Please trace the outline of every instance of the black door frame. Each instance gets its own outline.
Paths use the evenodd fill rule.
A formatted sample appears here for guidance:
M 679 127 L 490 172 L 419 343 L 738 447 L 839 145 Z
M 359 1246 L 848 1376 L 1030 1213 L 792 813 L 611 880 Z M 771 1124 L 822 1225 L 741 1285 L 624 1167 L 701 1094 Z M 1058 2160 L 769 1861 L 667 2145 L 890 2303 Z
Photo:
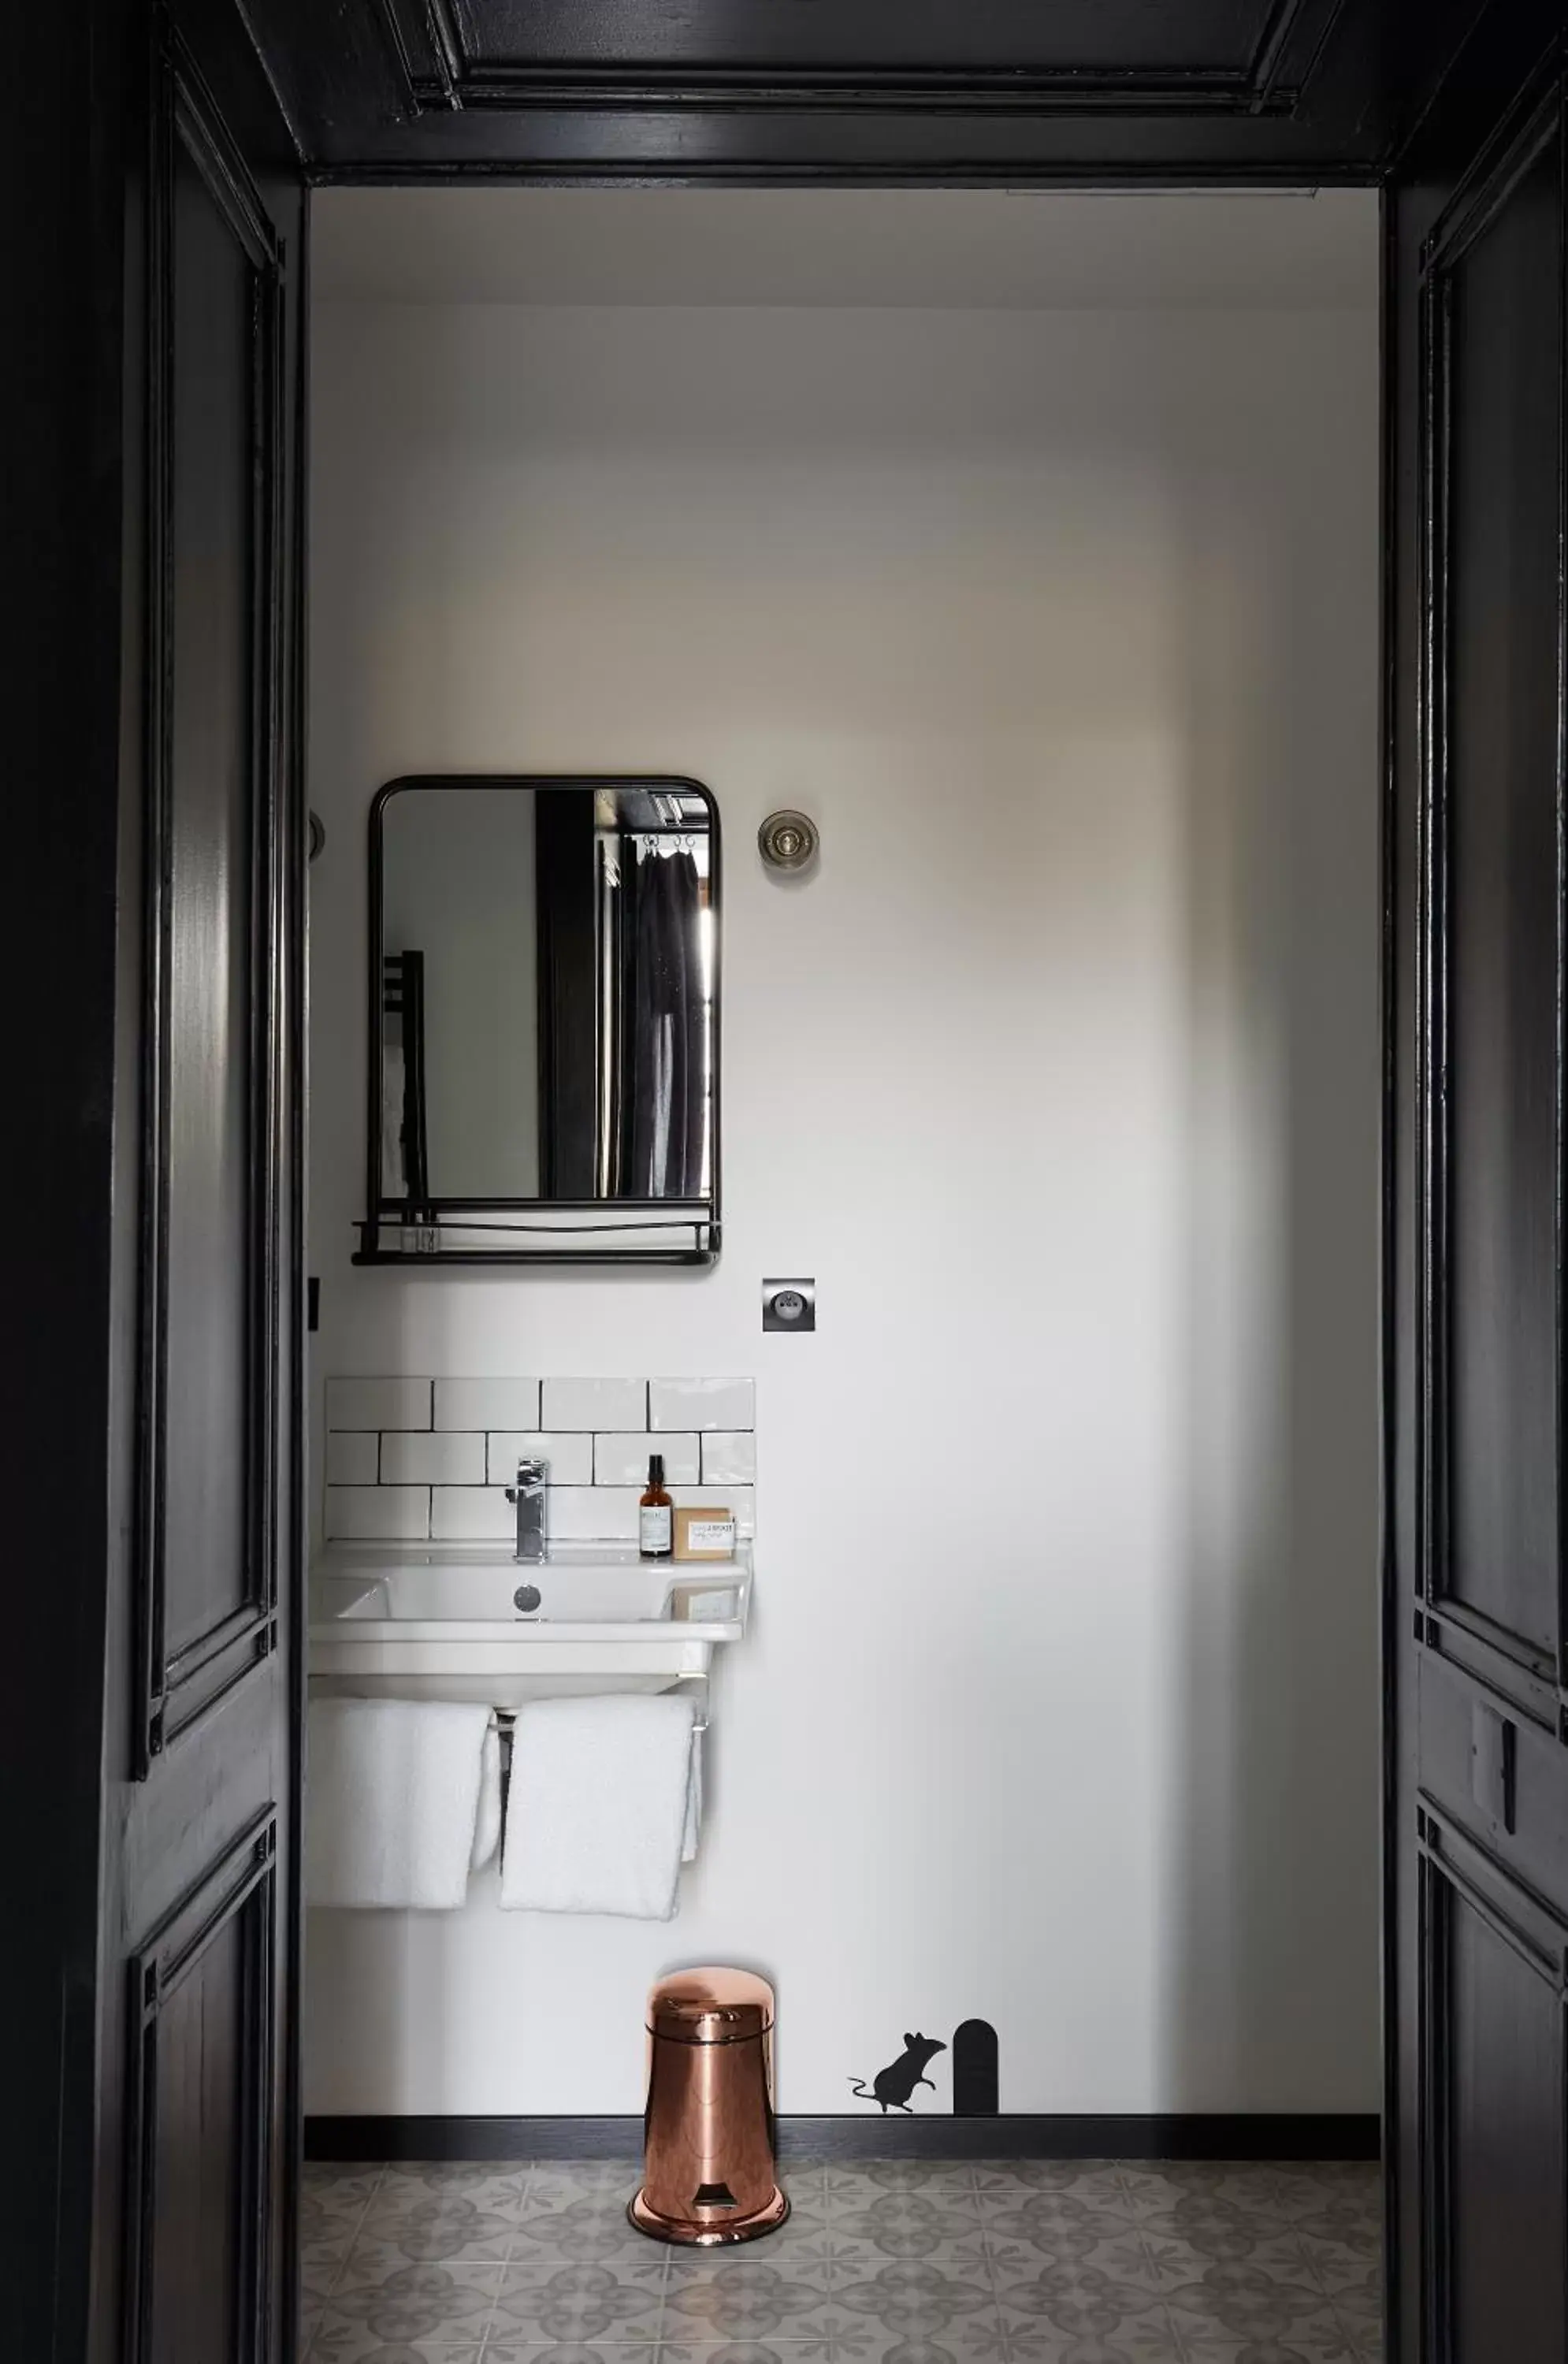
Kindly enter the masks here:
M 80 9 L 20 12 L 11 53 L 25 100 L 5 148 L 8 218 L 49 231 L 16 240 L 7 289 L 35 365 L 7 373 L 0 405 L 23 466 L 12 470 L 12 542 L 29 552 L 28 581 L 2 642 L 15 792 L 6 817 L 11 875 L 25 880 L 3 942 L 17 1202 L 49 1231 L 13 1257 L 10 1373 L 0 1429 L 9 1455 L 14 1628 L 5 1655 L 6 1831 L 13 1919 L 8 2021 L 20 2035 L 9 2092 L 7 2242 L 27 2263 L 6 2325 L 18 2351 L 72 2364 L 88 2354 L 90 2225 L 109 2196 L 101 2164 L 119 2135 L 95 2071 L 103 1765 L 126 1706 L 70 1669 L 98 1666 L 128 1572 L 135 1496 L 129 1453 L 100 1454 L 134 1388 L 137 1310 L 127 1290 L 127 1145 L 115 1122 L 127 1099 L 124 999 L 137 989 L 115 917 L 127 886 L 117 805 L 125 725 L 117 665 L 124 576 L 135 568 L 122 540 L 120 306 L 128 89 L 125 34 L 136 0 L 87 0 Z M 1395 1058 L 1401 1013 L 1392 887 L 1395 790 L 1391 756 L 1385 783 L 1385 1433 L 1387 1506 L 1398 1515 L 1399 1423 L 1394 1369 L 1398 1146 L 1405 1117 Z M 1338 177 L 1369 186 L 1397 180 L 1499 92 L 1562 14 L 1531 3 L 1503 24 L 1495 6 L 1465 54 L 1467 88 L 1425 96 L 1411 157 Z M 868 144 L 866 163 L 792 174 L 735 162 L 717 173 L 612 170 L 617 179 L 942 186 L 995 180 L 1045 188 L 1125 184 L 1127 168 L 1023 164 L 974 172 L 879 164 Z M 1392 1539 L 1385 1551 L 1385 1806 L 1392 1812 L 1407 1603 L 1394 1583 Z M 1396 541 L 1392 440 L 1385 507 L 1386 749 L 1391 747 L 1395 703 Z M 1302 174 L 1198 165 L 1158 173 L 1156 185 L 1255 186 Z M 305 172 L 307 183 L 450 177 L 379 162 Z M 606 176 L 581 156 L 567 168 L 517 166 L 484 177 L 584 184 Z M 1386 2124 L 1399 2124 L 1401 2065 L 1393 2040 L 1385 2046 Z M 1467 0 L 1440 10 L 1447 55 L 1475 10 Z M 1397 2023 L 1399 1966 L 1390 1946 L 1386 1966 L 1390 2037 Z M 296 1168 L 305 1155 L 303 1097 L 288 1110 Z M 303 1061 L 303 1012 L 295 1009 L 293 1051 Z M 1393 404 L 1385 328 L 1385 435 Z M 302 730 L 299 664 L 290 729 Z M 1390 1857 L 1385 1870 L 1392 1906 L 1398 1869 Z M 1403 2204 L 1391 2160 L 1390 2206 Z M 297 1632 L 293 1680 L 304 1678 Z

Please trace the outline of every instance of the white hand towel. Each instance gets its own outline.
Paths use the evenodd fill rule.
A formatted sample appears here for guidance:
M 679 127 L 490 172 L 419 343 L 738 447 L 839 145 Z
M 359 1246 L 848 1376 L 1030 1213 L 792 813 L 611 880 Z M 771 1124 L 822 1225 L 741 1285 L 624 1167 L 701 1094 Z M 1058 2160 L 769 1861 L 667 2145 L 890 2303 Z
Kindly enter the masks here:
M 455 1909 L 463 1905 L 476 1840 L 490 1711 L 484 1705 L 342 1698 L 310 1702 L 306 1894 L 312 1904 L 360 1908 Z
M 612 1914 L 659 1920 L 673 1918 L 691 1804 L 694 1702 L 687 1697 L 668 1693 L 535 1701 L 519 1709 L 515 1730 L 501 1879 L 501 1903 L 510 1909 Z

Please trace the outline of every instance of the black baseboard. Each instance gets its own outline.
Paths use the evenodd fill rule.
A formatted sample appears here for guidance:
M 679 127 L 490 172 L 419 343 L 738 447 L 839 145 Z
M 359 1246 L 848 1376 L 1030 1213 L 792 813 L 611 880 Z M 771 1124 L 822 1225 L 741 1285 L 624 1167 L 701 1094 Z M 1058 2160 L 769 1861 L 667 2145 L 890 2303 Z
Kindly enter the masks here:
M 874 2160 L 997 2158 L 1162 2160 L 1373 2160 L 1379 2157 L 1379 2120 L 1375 2114 L 1242 2113 L 1239 2114 L 1090 2115 L 1004 2114 L 990 2118 L 875 2115 L 783 2117 L 777 2122 L 780 2159 Z M 419 2161 L 558 2158 L 637 2160 L 642 2147 L 640 2116 L 307 2116 L 304 2128 L 306 2158 L 329 2161 Z

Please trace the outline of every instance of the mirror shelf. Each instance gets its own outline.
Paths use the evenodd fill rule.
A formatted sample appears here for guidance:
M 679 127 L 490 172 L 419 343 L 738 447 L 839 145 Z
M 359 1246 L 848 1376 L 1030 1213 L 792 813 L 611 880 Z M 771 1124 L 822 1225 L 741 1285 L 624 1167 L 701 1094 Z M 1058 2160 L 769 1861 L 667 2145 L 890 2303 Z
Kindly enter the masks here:
M 489 1210 L 487 1220 L 444 1208 L 434 1221 L 409 1223 L 394 1215 L 359 1223 L 361 1244 L 351 1259 L 356 1265 L 416 1263 L 428 1266 L 502 1262 L 706 1266 L 717 1261 L 722 1228 L 708 1200 L 695 1203 L 688 1211 L 662 1199 L 648 1203 L 642 1221 L 631 1201 L 614 1202 L 613 1220 L 603 1221 L 607 1202 L 601 1202 L 574 1221 L 565 1209 L 538 1205 L 539 1221 L 520 1218 L 513 1210 Z
M 445 775 L 398 778 L 381 789 L 371 809 L 367 1203 L 356 1264 L 712 1264 L 719 1252 L 719 824 L 714 798 L 697 781 L 659 775 Z

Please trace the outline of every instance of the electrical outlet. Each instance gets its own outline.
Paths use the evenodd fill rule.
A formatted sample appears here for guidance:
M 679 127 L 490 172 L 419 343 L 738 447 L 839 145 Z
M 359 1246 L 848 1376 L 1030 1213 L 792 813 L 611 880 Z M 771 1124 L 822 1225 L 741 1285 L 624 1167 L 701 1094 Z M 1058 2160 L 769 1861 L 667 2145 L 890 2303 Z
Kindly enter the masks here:
M 762 1280 L 762 1328 L 764 1332 L 808 1332 L 816 1329 L 816 1284 L 814 1278 L 794 1279 L 771 1278 Z

